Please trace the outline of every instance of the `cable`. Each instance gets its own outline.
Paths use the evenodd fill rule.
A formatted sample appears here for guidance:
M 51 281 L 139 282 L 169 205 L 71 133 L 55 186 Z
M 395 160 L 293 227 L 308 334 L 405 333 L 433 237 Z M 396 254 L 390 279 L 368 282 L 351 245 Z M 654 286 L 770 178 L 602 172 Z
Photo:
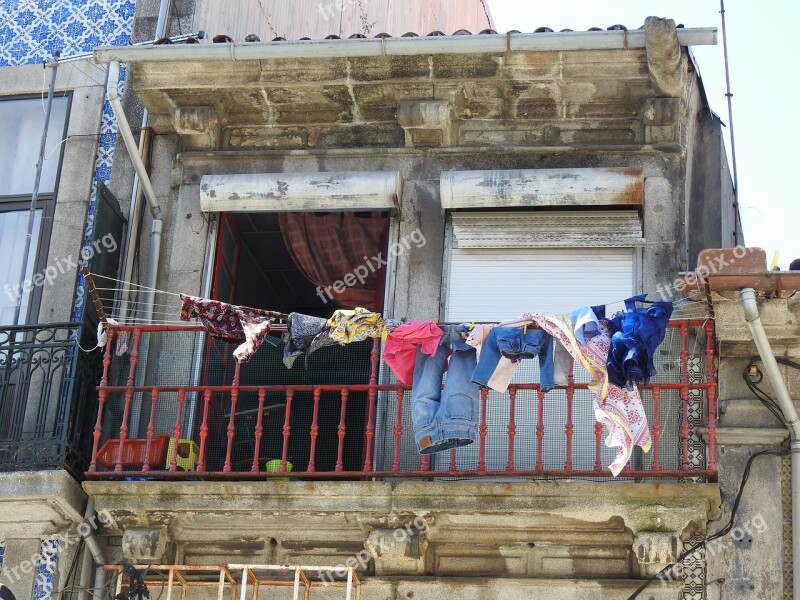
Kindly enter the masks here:
M 757 385 L 764 379 L 763 373 L 755 364 L 759 359 L 756 358 L 743 368 L 743 378 L 745 383 L 750 390 L 775 417 L 779 421 L 782 426 L 786 427 L 785 417 L 776 401 Z
M 738 492 L 732 506 L 730 519 L 720 530 L 694 545 L 693 547 L 683 552 L 674 562 L 669 564 L 643 583 L 627 600 L 634 600 L 655 580 L 703 546 L 707 543 L 726 535 L 732 530 L 735 519 L 746 484 L 750 476 L 750 471 L 753 463 L 756 458 L 767 455 L 780 456 L 787 456 L 790 452 L 787 448 L 779 451 L 773 450 L 768 450 L 757 452 L 749 457 L 743 473 Z
M 757 385 L 763 381 L 764 377 L 763 373 L 756 364 L 760 359 L 756 357 L 752 359 L 750 363 L 743 369 L 743 378 L 747 386 L 753 393 L 772 413 L 779 421 L 782 426 L 786 426 L 785 417 L 777 402 L 766 392 Z M 800 370 L 800 364 L 792 360 L 782 357 L 775 357 L 777 362 L 794 369 Z

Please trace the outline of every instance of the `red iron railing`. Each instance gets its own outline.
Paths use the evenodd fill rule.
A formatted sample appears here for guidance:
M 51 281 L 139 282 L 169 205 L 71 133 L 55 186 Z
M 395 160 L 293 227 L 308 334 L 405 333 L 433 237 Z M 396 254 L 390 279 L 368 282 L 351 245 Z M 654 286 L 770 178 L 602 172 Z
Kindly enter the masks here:
M 103 364 L 89 478 L 141 478 L 208 479 L 418 477 L 535 478 L 608 477 L 613 451 L 604 447 L 602 426 L 594 422 L 588 383 L 570 380 L 568 385 L 546 395 L 535 382 L 513 383 L 505 394 L 481 391 L 476 443 L 431 456 L 420 456 L 410 430 L 410 387 L 388 381 L 380 367 L 380 343 L 375 340 L 369 358 L 369 372 L 361 384 L 270 384 L 270 372 L 261 374 L 264 384 L 241 384 L 241 365 L 234 363 L 230 385 L 203 384 L 201 376 L 180 385 L 148 385 L 146 363 L 164 359 L 146 348 L 148 336 L 163 335 L 161 349 L 169 348 L 169 335 L 203 335 L 201 326 L 181 326 L 118 326 L 110 329 Z M 636 453 L 621 478 L 716 478 L 715 447 L 716 394 L 714 328 L 711 320 L 682 320 L 669 322 L 669 344 L 662 344 L 659 352 L 666 357 L 654 380 L 640 388 L 647 413 L 654 447 L 648 454 Z M 122 332 L 130 332 L 127 373 L 117 368 L 113 379 L 122 383 L 116 386 L 109 382 L 115 364 L 114 341 Z M 291 419 L 302 403 L 307 414 L 306 425 L 299 427 Z M 272 432 L 272 461 L 263 455 L 268 427 Z M 131 438 L 131 420 L 135 413 L 142 438 Z M 358 429 L 347 423 L 354 411 L 362 411 Z M 242 458 L 241 441 L 244 429 L 250 450 Z M 265 410 L 277 401 L 282 414 Z M 237 410 L 244 400 L 256 409 Z M 164 457 L 166 435 L 172 440 Z M 302 463 L 296 458 L 300 446 Z M 174 365 L 186 371 L 187 364 Z

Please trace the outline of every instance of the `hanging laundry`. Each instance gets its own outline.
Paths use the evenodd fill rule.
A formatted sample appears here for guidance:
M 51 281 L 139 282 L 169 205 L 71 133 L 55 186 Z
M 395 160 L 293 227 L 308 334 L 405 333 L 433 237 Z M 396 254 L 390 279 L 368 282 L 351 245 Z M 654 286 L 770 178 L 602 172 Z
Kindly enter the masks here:
M 518 368 L 518 364 L 514 363 L 509 359 L 504 356 L 501 357 L 495 370 L 487 384 L 488 388 L 495 389 L 503 387 L 503 381 L 510 381 Z M 497 325 L 493 324 L 478 324 L 473 327 L 465 342 L 476 349 L 476 359 L 480 360 L 481 349 L 489 333 Z
M 673 303 L 665 301 L 646 301 L 646 293 L 625 300 L 626 311 L 618 313 L 609 321 L 609 328 L 612 333 L 610 350 L 608 355 L 607 366 L 610 381 L 621 387 L 648 382 L 656 371 L 653 360 L 657 348 L 665 337 L 667 325 L 673 310 Z M 636 308 L 636 302 L 651 304 L 649 308 Z
M 368 338 L 385 338 L 388 330 L 396 327 L 397 323 L 393 321 L 387 322 L 378 314 L 357 306 L 354 310 L 336 310 L 327 322 L 330 329 L 329 336 L 335 341 L 341 344 L 345 344 L 362 341 Z
M 554 351 L 553 364 L 553 377 L 554 385 L 559 386 L 567 386 L 569 383 L 569 376 L 573 373 L 574 365 L 574 360 L 568 349 L 560 342 L 556 340 Z
M 397 377 L 400 382 L 406 385 L 411 385 L 413 380 L 418 344 L 423 353 L 433 356 L 437 351 L 439 342 L 444 333 L 435 323 L 417 321 L 400 325 L 389 333 L 384 344 L 384 361 Z
M 466 344 L 467 325 L 448 325 L 441 328 L 443 332 L 433 354 L 429 353 L 430 347 L 417 346 L 413 379 L 411 412 L 414 435 L 421 454 L 431 454 L 474 443 L 477 435 L 480 388 L 469 380 L 476 365 L 476 352 L 474 348 Z M 442 378 L 446 368 L 447 372 L 443 391 Z
M 609 382 L 606 362 L 609 352 L 611 336 L 605 323 L 601 321 L 598 334 L 587 340 L 585 345 L 580 345 L 575 335 L 572 323 L 568 320 L 539 313 L 527 313 L 522 317 L 534 320 L 541 328 L 555 337 L 590 374 L 592 378 L 588 388 L 595 393 L 593 405 L 597 421 L 607 428 L 608 432 L 605 442 L 606 447 L 617 447 L 617 456 L 609 467 L 613 475 L 617 476 L 630 459 L 634 445 L 640 446 L 644 452 L 648 452 L 652 443 L 647 419 L 638 389 L 635 385 L 630 389 L 619 387 Z
M 285 316 L 281 313 L 239 306 L 217 301 L 185 295 L 181 295 L 182 303 L 180 319 L 186 321 L 193 317 L 199 318 L 205 330 L 212 336 L 227 342 L 242 342 L 233 352 L 236 361 L 240 363 L 248 362 L 264 341 L 268 334 L 273 323 L 278 319 Z
M 488 387 L 496 391 L 505 392 L 519 366 L 519 360 L 538 357 L 540 370 L 540 388 L 546 392 L 553 388 L 553 339 L 549 334 L 539 329 L 529 329 L 525 330 L 521 327 L 506 327 L 498 326 L 491 330 L 482 345 L 481 357 L 472 376 L 472 381 L 483 387 Z M 510 362 L 510 366 L 501 363 L 502 358 L 507 358 Z
M 283 362 L 287 368 L 291 368 L 298 357 L 304 356 L 306 369 L 308 365 L 308 355 L 323 347 L 337 344 L 329 335 L 330 331 L 327 319 L 296 313 L 290 313 L 287 318 L 287 331 L 283 334 L 284 350 Z
M 600 330 L 600 320 L 606 320 L 605 312 L 606 307 L 602 304 L 601 306 L 585 307 L 573 310 L 570 314 L 570 319 L 572 323 L 576 338 L 581 345 L 585 345 L 587 340 L 598 334 Z
M 586 341 L 599 333 L 601 320 L 606 320 L 604 304 L 599 306 L 587 307 L 574 310 L 570 313 L 570 318 L 576 338 L 580 345 L 585 345 Z M 569 384 L 569 376 L 573 373 L 574 360 L 568 349 L 557 341 L 554 353 L 554 385 L 565 386 Z

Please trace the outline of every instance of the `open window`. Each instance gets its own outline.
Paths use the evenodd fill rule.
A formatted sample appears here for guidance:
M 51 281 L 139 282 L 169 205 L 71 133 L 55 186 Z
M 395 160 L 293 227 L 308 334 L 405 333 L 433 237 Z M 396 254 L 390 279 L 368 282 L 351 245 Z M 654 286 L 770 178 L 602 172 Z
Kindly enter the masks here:
M 379 181 L 384 196 L 364 202 L 363 189 L 351 189 L 352 174 L 303 174 L 292 181 L 299 195 L 296 199 L 282 181 L 274 186 L 285 190 L 283 201 L 277 206 L 268 199 L 253 201 L 251 192 L 268 190 L 271 182 L 265 181 L 256 189 L 242 188 L 244 176 L 204 178 L 204 208 L 227 209 L 220 211 L 211 298 L 240 305 L 288 313 L 295 312 L 327 319 L 336 309 L 362 307 L 381 313 L 384 302 L 386 267 L 375 263 L 366 276 L 354 277 L 350 275 L 373 256 L 386 251 L 391 210 L 396 200 L 396 181 L 385 186 L 385 174 L 379 173 L 372 183 Z M 368 393 L 354 390 L 344 398 L 341 392 L 320 390 L 317 415 L 314 410 L 314 393 L 307 386 L 368 384 L 371 372 L 372 339 L 343 346 L 327 346 L 310 355 L 307 366 L 301 356 L 290 370 L 284 364 L 280 333 L 271 334 L 251 360 L 240 368 L 240 385 L 298 385 L 290 400 L 284 392 L 269 392 L 260 404 L 257 392 L 241 392 L 235 408 L 236 429 L 230 466 L 235 471 L 250 471 L 257 442 L 261 470 L 272 460 L 281 459 L 285 424 L 290 427 L 288 462 L 304 470 L 309 460 L 309 432 L 316 417 L 318 427 L 315 461 L 318 471 L 333 471 L 340 460 L 343 470 L 359 470 L 364 460 L 365 438 L 350 433 L 365 430 Z M 223 469 L 231 402 L 222 393 L 212 404 L 206 469 Z M 234 368 L 231 344 L 207 338 L 202 385 L 230 384 Z M 338 189 L 319 195 L 319 202 L 313 202 L 313 179 L 327 186 L 342 182 Z M 337 456 L 338 431 L 341 420 L 348 433 L 341 458 Z M 225 190 L 236 189 L 235 197 L 252 199 L 236 206 L 227 201 Z M 258 443 L 256 433 L 260 405 L 262 433 Z M 277 174 L 263 177 L 284 178 L 292 175 Z M 370 180 L 370 173 L 355 179 Z M 287 402 L 292 402 L 287 421 Z

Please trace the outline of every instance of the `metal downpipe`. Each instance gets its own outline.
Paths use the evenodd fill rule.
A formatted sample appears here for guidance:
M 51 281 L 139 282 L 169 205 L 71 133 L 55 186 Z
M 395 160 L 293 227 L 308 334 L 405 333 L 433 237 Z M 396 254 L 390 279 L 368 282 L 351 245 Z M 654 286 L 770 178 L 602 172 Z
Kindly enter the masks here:
M 90 521 L 95 513 L 94 509 L 95 503 L 93 498 L 89 498 L 87 504 L 85 512 L 84 521 L 89 526 L 84 528 L 85 532 L 81 532 L 87 549 L 89 554 L 85 554 L 80 577 L 80 585 L 79 600 L 85 600 L 88 586 L 89 572 L 85 569 L 87 561 L 85 557 L 90 555 L 97 568 L 95 569 L 94 588 L 92 593 L 93 597 L 99 600 L 102 598 L 102 589 L 105 584 L 105 572 L 102 567 L 106 564 L 105 557 L 95 534 L 95 528 Z
M 747 325 L 776 396 L 780 408 L 790 432 L 791 450 L 792 537 L 793 559 L 793 600 L 800 600 L 800 419 L 781 373 L 760 318 L 755 291 L 752 287 L 741 290 L 740 297 Z
M 139 215 L 143 193 L 143 188 L 140 182 L 138 171 L 134 175 L 129 212 L 129 230 L 123 263 L 123 288 L 120 298 L 120 307 L 119 314 L 122 319 L 127 320 L 128 306 L 128 298 L 130 294 L 130 282 L 132 277 L 134 257 L 139 233 Z M 149 120 L 149 111 L 144 107 L 141 124 L 138 148 L 138 153 L 143 162 L 145 161 L 150 149 Z M 157 40 L 165 36 L 167 18 L 171 4 L 171 0 L 161 0 L 154 38 Z M 132 312 L 136 314 L 135 308 Z

